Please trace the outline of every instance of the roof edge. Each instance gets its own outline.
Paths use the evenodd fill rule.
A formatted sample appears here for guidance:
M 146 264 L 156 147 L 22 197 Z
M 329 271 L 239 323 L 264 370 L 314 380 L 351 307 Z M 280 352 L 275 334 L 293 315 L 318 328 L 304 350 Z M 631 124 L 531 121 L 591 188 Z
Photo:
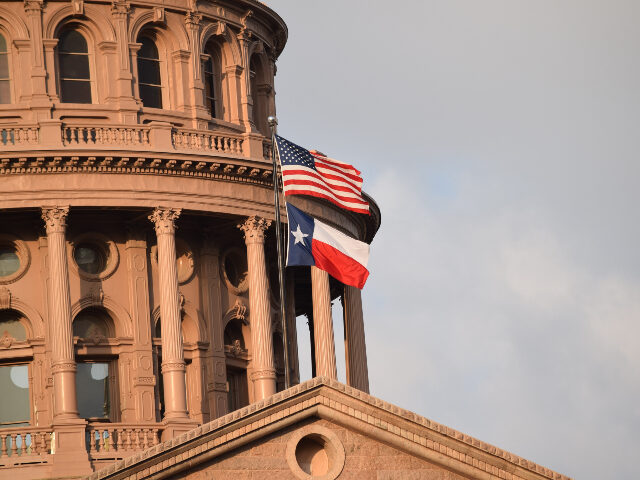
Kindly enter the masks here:
M 317 377 L 226 415 L 183 434 L 116 463 L 87 477 L 86 480 L 99 480 L 107 478 L 120 478 L 124 470 L 133 468 L 162 455 L 176 451 L 186 460 L 185 448 L 205 435 L 214 448 L 242 436 L 228 428 L 235 423 L 242 424 L 242 434 L 248 434 L 252 424 L 257 430 L 286 417 L 278 406 L 287 408 L 288 416 L 313 408 L 316 413 L 319 406 L 324 406 L 381 429 L 384 434 L 391 434 L 409 441 L 417 448 L 425 448 L 437 453 L 439 457 L 446 457 L 442 463 L 447 469 L 457 462 L 466 465 L 465 469 L 472 468 L 480 470 L 479 474 L 489 475 L 510 480 L 531 479 L 572 480 L 566 476 L 470 436 L 384 401 L 334 380 L 324 377 Z M 367 411 L 357 410 L 344 402 L 350 400 L 360 401 Z M 386 412 L 384 420 L 375 411 Z M 198 448 L 198 456 L 203 452 L 202 448 Z

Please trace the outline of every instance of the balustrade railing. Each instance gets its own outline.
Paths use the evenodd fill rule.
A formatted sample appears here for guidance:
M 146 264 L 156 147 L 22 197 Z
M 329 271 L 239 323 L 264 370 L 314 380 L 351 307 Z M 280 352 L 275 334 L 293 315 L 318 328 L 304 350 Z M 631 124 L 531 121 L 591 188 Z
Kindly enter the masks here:
M 224 134 L 206 131 L 186 129 L 173 130 L 172 137 L 173 144 L 176 149 L 188 149 L 206 151 L 213 151 L 219 153 L 228 153 L 238 155 L 242 155 L 242 145 L 243 141 L 242 137 L 238 135 Z
M 20 427 L 14 428 L 0 429 L 0 466 L 23 463 L 46 463 L 51 450 L 51 430 L 34 427 Z
M 161 428 L 152 425 L 130 424 L 100 424 L 96 423 L 88 425 L 86 437 L 87 449 L 91 459 L 116 458 L 121 458 L 156 445 L 160 442 L 160 438 Z
M 32 126 L 4 126 L 0 127 L 0 144 L 7 146 L 16 145 L 23 145 L 38 144 L 38 127 L 34 125 Z
M 92 145 L 127 146 L 132 146 L 149 145 L 149 127 L 141 125 L 127 126 L 115 126 L 64 126 L 62 129 L 62 141 L 65 146 Z
M 0 126 L 0 147 L 4 147 L 7 151 L 20 151 L 33 149 L 46 150 L 58 150 L 64 147 L 82 149 L 112 150 L 110 149 L 153 151 L 187 151 L 207 155 L 259 156 L 269 160 L 270 141 L 253 138 L 246 140 L 242 134 L 235 133 L 192 129 L 176 128 L 165 122 L 152 122 L 148 124 L 132 125 L 74 125 L 62 123 L 58 121 L 49 121 L 38 125 Z M 262 151 L 259 150 L 262 141 Z

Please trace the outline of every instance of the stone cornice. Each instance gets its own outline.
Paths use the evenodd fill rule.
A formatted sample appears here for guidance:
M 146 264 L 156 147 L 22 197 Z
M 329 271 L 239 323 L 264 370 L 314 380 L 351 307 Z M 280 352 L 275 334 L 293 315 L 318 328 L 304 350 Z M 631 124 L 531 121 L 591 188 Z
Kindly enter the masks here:
M 140 478 L 135 475 L 143 471 L 153 478 L 165 478 L 160 473 L 174 474 L 182 468 L 180 464 L 192 467 L 196 462 L 209 460 L 232 449 L 288 426 L 294 421 L 314 416 L 345 424 L 354 429 L 367 430 L 367 435 L 375 439 L 377 435 L 386 441 L 432 462 L 476 478 L 497 478 L 509 480 L 570 480 L 570 478 L 450 428 L 371 396 L 361 391 L 327 378 L 318 377 L 250 405 L 110 466 L 89 476 L 87 480 Z
M 161 175 L 170 175 L 206 178 L 268 186 L 272 184 L 272 171 L 269 167 L 249 166 L 242 162 L 235 162 L 229 159 L 225 159 L 218 162 L 170 157 L 164 158 L 155 155 L 141 156 L 16 156 L 9 157 L 5 155 L 0 158 L 0 175 L 6 175 L 77 173 L 119 173 Z

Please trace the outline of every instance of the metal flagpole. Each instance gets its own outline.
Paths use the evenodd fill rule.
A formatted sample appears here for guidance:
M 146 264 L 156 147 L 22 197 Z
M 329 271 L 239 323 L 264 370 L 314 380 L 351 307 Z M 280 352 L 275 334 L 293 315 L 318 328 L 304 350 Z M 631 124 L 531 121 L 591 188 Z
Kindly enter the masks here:
M 282 250 L 282 234 L 281 229 L 280 206 L 276 153 L 276 141 L 275 137 L 278 123 L 277 118 L 269 115 L 268 120 L 271 132 L 272 150 L 271 148 L 273 167 L 273 177 L 276 229 L 276 236 L 278 261 L 280 304 L 280 312 L 282 321 L 284 352 L 285 374 L 285 388 L 289 389 L 291 385 L 290 378 L 289 353 L 288 348 L 289 343 L 287 321 L 285 307 L 284 278 L 284 270 Z

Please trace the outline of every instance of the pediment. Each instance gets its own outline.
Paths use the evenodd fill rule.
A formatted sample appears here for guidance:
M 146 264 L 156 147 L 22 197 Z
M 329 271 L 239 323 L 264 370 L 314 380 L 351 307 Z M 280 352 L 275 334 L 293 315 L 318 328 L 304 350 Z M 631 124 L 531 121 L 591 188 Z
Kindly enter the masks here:
M 212 478 L 235 478 L 239 472 L 250 473 L 250 478 L 321 478 L 327 480 L 334 478 L 385 478 L 392 479 L 431 478 L 443 480 L 475 479 L 540 480 L 571 480 L 567 477 L 522 458 L 332 380 L 316 378 L 206 424 L 91 475 L 87 480 L 118 479 L 175 479 L 206 480 Z M 308 475 L 309 470 L 320 475 Z

